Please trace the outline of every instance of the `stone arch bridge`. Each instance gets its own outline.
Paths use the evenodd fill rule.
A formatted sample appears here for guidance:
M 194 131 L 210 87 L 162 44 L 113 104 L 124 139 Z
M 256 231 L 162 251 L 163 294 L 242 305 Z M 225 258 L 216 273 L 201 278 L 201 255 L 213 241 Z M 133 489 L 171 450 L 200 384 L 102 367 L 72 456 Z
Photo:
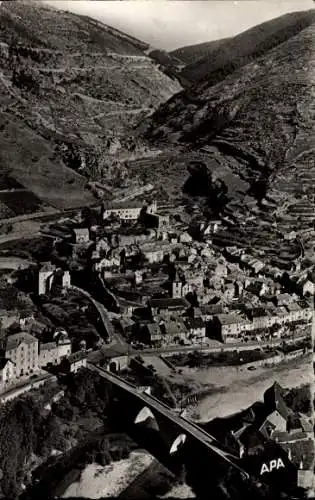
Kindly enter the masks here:
M 256 481 L 242 468 L 239 457 L 233 455 L 222 447 L 220 442 L 197 425 L 183 417 L 159 400 L 147 392 L 127 382 L 115 374 L 107 371 L 89 362 L 87 367 L 114 385 L 114 394 L 117 394 L 118 405 L 115 419 L 123 424 L 122 429 L 177 476 L 184 477 L 187 483 L 192 487 L 199 498 L 251 499 L 254 491 L 255 498 L 260 498 L 257 491 Z M 229 481 L 232 489 L 237 490 L 237 495 L 229 496 L 229 485 Z M 204 488 L 209 487 L 211 482 L 211 493 Z

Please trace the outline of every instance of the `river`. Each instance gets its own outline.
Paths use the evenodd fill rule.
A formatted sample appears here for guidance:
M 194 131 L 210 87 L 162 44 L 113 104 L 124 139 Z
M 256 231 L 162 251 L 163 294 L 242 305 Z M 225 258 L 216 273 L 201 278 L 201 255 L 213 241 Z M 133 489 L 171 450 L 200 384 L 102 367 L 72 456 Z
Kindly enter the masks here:
M 205 385 L 211 385 L 222 390 L 202 397 L 190 414 L 197 421 L 206 422 L 216 417 L 222 417 L 232 414 L 249 406 L 256 401 L 262 399 L 264 391 L 276 381 L 285 388 L 297 387 L 310 382 L 313 376 L 312 361 L 312 355 L 308 355 L 272 368 L 258 368 L 254 371 L 233 367 L 215 367 L 204 369 L 195 369 L 183 368 L 183 375 Z M 137 498 L 149 499 L 159 497 L 155 492 L 148 494 L 149 486 L 155 484 L 154 490 L 159 488 L 163 483 L 163 472 L 157 472 L 155 465 L 156 461 L 147 452 L 139 451 L 132 452 L 128 459 L 113 463 L 104 467 L 94 464 L 90 464 L 79 474 L 70 481 L 65 481 L 65 487 L 61 490 L 57 487 L 55 491 L 59 489 L 59 498 L 86 498 L 90 500 L 113 497 L 121 497 L 131 500 Z M 161 495 L 160 498 L 194 498 L 193 494 L 185 485 L 173 487 L 166 495 Z M 37 488 L 42 492 L 44 488 Z M 39 498 L 35 496 L 30 498 Z
M 306 384 L 312 383 L 314 377 L 312 359 L 312 354 L 269 368 L 261 367 L 256 369 L 255 371 L 243 370 L 237 367 L 217 367 L 205 369 L 183 369 L 183 374 L 195 379 L 195 380 L 204 384 L 211 384 L 217 388 L 221 388 L 221 391 L 201 397 L 195 406 L 188 412 L 189 416 L 195 420 L 202 422 L 206 422 L 214 418 L 227 416 L 246 408 L 258 400 L 262 400 L 264 391 L 276 381 L 285 388 L 291 388 Z

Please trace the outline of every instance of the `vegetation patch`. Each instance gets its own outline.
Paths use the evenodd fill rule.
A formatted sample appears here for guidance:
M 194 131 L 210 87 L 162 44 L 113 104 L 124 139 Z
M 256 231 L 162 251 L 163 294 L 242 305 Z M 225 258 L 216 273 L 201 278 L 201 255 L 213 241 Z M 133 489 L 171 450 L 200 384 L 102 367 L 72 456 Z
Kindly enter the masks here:
M 75 375 L 71 375 L 63 382 L 64 396 L 57 402 L 51 402 L 49 410 L 47 403 L 60 388 L 45 386 L 24 396 L 2 406 L 0 414 L 0 498 L 15 499 L 20 495 L 22 483 L 29 486 L 24 498 L 37 498 L 41 491 L 41 498 L 55 487 L 64 475 L 76 467 L 82 470 L 86 464 L 95 461 L 102 465 L 127 457 L 136 446 L 128 437 L 122 434 L 112 434 L 110 427 L 110 413 L 112 398 L 111 385 L 93 372 L 83 369 Z M 35 493 L 34 497 L 28 494 Z

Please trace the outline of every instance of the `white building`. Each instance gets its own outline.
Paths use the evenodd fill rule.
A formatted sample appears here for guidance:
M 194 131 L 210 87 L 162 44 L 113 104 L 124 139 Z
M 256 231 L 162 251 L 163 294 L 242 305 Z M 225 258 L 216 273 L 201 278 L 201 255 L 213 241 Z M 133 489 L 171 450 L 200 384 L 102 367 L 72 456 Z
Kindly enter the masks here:
M 0 392 L 4 392 L 7 388 L 9 388 L 12 383 L 14 379 L 14 364 L 10 359 L 6 358 L 0 358 Z
M 39 272 L 39 275 L 38 280 L 39 278 L 38 287 L 38 294 L 41 295 L 46 294 L 51 288 L 55 271 L 56 271 L 56 267 L 49 262 L 45 263 L 44 263 Z
M 172 286 L 172 298 L 179 298 L 184 297 L 190 292 L 193 290 L 191 285 L 190 284 L 179 279 L 177 279 L 173 281 Z
M 62 272 L 62 287 L 69 287 L 71 284 L 71 279 L 70 274 L 68 270 L 64 271 L 58 269 L 53 265 L 49 262 L 45 262 L 39 271 L 38 280 L 38 294 L 40 295 L 48 293 L 52 289 L 53 282 L 57 272 Z
M 59 364 L 61 360 L 71 355 L 71 342 L 68 337 L 62 334 L 62 332 L 57 332 L 54 336 L 54 341 L 40 344 L 39 351 L 39 366 L 43 367 L 49 364 Z
M 219 336 L 220 340 L 225 343 L 232 342 L 238 342 L 241 336 L 247 329 L 250 324 L 249 321 L 235 314 L 217 314 L 214 319 L 216 329 Z
M 78 228 L 74 229 L 75 238 L 75 242 L 78 244 L 83 243 L 87 243 L 90 241 L 89 230 L 88 228 Z
M 141 252 L 148 261 L 150 263 L 155 263 L 162 262 L 165 256 L 171 251 L 172 247 L 167 241 L 158 241 L 154 243 L 145 243 L 139 246 Z
M 14 365 L 12 374 L 14 381 L 37 372 L 39 368 L 38 345 L 38 339 L 26 332 L 23 332 L 8 336 L 6 340 L 5 357 L 11 360 Z
M 134 221 L 138 219 L 140 215 L 142 209 L 144 208 L 144 204 L 140 201 L 129 201 L 131 202 L 115 203 L 109 207 L 104 207 L 103 214 L 103 219 L 107 219 L 109 216 L 113 215 L 124 221 Z M 157 213 L 157 203 L 158 202 L 154 201 L 147 206 L 146 212 L 151 215 Z

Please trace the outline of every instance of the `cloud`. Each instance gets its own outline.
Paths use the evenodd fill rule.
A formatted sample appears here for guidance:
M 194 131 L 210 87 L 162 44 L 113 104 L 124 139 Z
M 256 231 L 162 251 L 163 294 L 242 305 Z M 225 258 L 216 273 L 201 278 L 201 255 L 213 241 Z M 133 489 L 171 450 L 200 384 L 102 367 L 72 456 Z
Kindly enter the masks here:
M 147 42 L 159 48 L 170 50 L 182 46 L 232 36 L 253 26 L 291 11 L 306 10 L 313 7 L 313 0 L 245 0 L 232 2 L 227 0 L 195 1 L 150 0 L 108 1 L 45 0 L 45 2 L 58 8 L 90 16 Z

